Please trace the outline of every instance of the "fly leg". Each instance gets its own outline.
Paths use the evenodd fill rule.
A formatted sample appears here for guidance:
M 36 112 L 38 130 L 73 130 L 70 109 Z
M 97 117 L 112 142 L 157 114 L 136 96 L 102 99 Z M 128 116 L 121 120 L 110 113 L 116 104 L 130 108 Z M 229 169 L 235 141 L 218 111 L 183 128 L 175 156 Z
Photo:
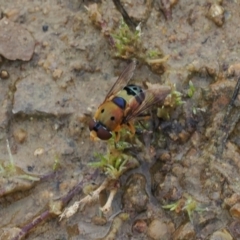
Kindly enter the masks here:
M 120 139 L 120 135 L 119 131 L 115 131 L 115 138 L 114 142 L 117 143 Z
M 115 141 L 114 139 L 115 145 L 120 139 L 120 135 L 121 125 L 119 125 L 114 129 L 115 137 Z
M 99 139 L 97 136 L 96 132 L 92 130 L 90 133 L 90 139 L 93 141 L 98 141 Z
M 132 122 L 129 122 L 126 124 L 128 128 L 132 135 L 135 135 L 135 131 L 136 133 L 135 128 Z
M 132 136 L 136 135 L 135 134 L 135 128 L 132 122 L 128 122 L 128 123 L 121 125 L 118 126 L 114 131 L 115 135 L 115 139 L 114 142 L 117 143 L 120 139 L 120 131 L 122 127 L 127 127 L 131 133 Z

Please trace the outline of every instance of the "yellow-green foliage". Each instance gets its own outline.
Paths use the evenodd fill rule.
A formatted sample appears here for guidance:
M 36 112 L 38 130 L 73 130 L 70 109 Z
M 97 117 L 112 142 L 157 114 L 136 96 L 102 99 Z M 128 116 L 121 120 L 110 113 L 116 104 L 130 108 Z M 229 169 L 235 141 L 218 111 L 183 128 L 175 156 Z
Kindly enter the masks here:
M 183 104 L 185 102 L 183 101 L 182 100 L 182 93 L 176 90 L 176 86 L 174 85 L 172 85 L 171 93 L 167 96 L 162 107 L 157 109 L 157 116 L 160 118 L 167 120 L 170 118 L 170 113 L 174 108 Z
M 203 211 L 204 209 L 199 207 L 197 202 L 190 196 L 188 196 L 181 198 L 181 199 L 174 203 L 162 206 L 162 208 L 167 209 L 169 209 L 171 211 L 176 211 L 174 212 L 178 213 L 182 211 L 186 211 L 188 215 L 190 221 L 192 222 L 192 215 L 194 211 Z
M 176 108 L 175 107 L 183 104 L 185 102 L 183 101 L 182 100 L 182 93 L 180 93 L 180 92 L 176 90 L 176 88 L 175 84 L 173 85 L 172 86 L 171 93 L 167 96 L 164 102 L 164 106 L 168 106 L 172 108 Z
M 115 50 L 115 54 L 117 57 L 121 57 L 126 59 L 130 59 L 131 58 L 136 57 L 137 54 L 139 50 L 141 32 L 140 27 L 137 27 L 135 31 L 133 32 L 130 30 L 126 23 L 122 19 L 120 23 L 120 24 L 119 28 L 114 31 L 115 32 L 111 33 L 111 37 L 113 38 Z
M 147 56 L 150 58 L 155 58 L 160 56 L 162 54 L 157 50 L 150 50 L 147 52 Z
M 100 161 L 91 163 L 89 163 L 89 165 L 94 167 L 103 169 L 104 173 L 113 179 L 118 179 L 123 173 L 126 169 L 126 166 L 125 166 L 129 158 L 129 156 L 116 149 L 115 150 L 109 151 L 108 152 L 106 155 L 99 154 L 95 154 L 96 157 L 100 159 Z

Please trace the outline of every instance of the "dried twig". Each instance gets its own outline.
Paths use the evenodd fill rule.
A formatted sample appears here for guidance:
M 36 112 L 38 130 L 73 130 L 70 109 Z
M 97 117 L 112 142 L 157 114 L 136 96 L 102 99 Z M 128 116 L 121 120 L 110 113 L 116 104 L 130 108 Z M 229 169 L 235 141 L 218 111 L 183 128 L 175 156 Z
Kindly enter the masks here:
M 16 233 L 18 234 L 11 239 L 14 240 L 19 240 L 24 238 L 32 229 L 36 227 L 41 223 L 49 218 L 56 217 L 57 215 L 52 213 L 51 209 L 48 209 L 35 218 L 29 223 L 22 227 L 19 233 Z M 96 172 L 98 171 L 96 171 L 92 174 L 87 178 L 87 177 L 76 185 L 71 191 L 56 201 L 56 202 L 59 201 L 60 202 L 59 206 L 65 206 L 73 197 L 74 196 L 81 191 L 83 186 L 85 182 L 88 182 L 91 178 L 91 180 L 95 178 L 96 178 Z
M 218 139 L 218 149 L 217 154 L 219 158 L 222 155 L 227 139 L 237 123 L 239 121 L 240 117 L 239 109 L 236 109 L 236 111 L 233 111 L 233 109 L 234 103 L 239 93 L 240 87 L 240 75 L 239 77 L 232 96 L 225 115 L 221 125 L 221 133 L 223 133 Z M 231 113 L 231 118 L 230 116 Z
M 73 205 L 68 208 L 66 208 L 60 216 L 60 221 L 64 218 L 69 218 L 76 213 L 81 205 L 89 204 L 95 202 L 99 199 L 99 196 L 100 192 L 107 188 L 109 185 L 109 183 L 110 179 L 106 178 L 103 183 L 94 191 L 90 194 L 85 197 L 79 201 L 76 201 Z
M 126 11 L 122 5 L 120 1 L 121 0 L 113 0 L 114 4 L 120 13 L 121 13 L 124 20 L 128 26 L 132 31 L 135 31 L 137 26 L 137 24 L 133 22 L 133 20 L 131 19 Z

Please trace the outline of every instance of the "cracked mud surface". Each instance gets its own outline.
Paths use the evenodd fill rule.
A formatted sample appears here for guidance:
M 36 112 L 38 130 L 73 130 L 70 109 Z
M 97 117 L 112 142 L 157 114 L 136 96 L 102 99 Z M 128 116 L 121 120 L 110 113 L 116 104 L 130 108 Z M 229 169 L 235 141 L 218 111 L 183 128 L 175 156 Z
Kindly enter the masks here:
M 90 206 L 79 212 L 67 221 L 59 222 L 58 217 L 53 217 L 31 231 L 25 239 L 89 239 L 104 238 L 112 228 L 116 227 L 119 231 L 116 239 L 220 239 L 240 239 L 240 215 L 240 149 L 239 94 L 227 115 L 227 111 L 240 71 L 239 43 L 240 35 L 239 26 L 240 18 L 238 1 L 201 1 L 179 0 L 171 9 L 171 19 L 166 18 L 164 7 L 158 3 L 167 1 L 139 1 L 123 0 L 123 6 L 136 23 L 141 21 L 141 40 L 143 48 L 151 50 L 158 50 L 168 57 L 162 74 L 143 63 L 138 64 L 132 82 L 139 83 L 146 81 L 164 84 L 175 83 L 178 91 L 182 92 L 185 103 L 171 112 L 169 120 L 159 121 L 157 133 L 142 136 L 145 147 L 138 153 L 139 166 L 122 177 L 119 191 L 114 200 L 112 214 L 117 213 L 126 205 L 131 217 L 127 220 L 121 215 L 103 225 L 93 219 L 98 213 L 99 205 Z M 17 0 L 12 3 L 1 0 L 0 38 L 1 70 L 0 79 L 0 162 L 2 168 L 0 174 L 0 239 L 13 239 L 17 231 L 47 209 L 51 201 L 65 195 L 79 182 L 89 177 L 95 171 L 86 164 L 95 160 L 94 152 L 104 152 L 107 145 L 103 142 L 91 142 L 84 113 L 92 114 L 101 102 L 119 74 L 127 64 L 126 60 L 113 57 L 113 51 L 108 39 L 96 25 L 85 8 L 97 3 L 99 13 L 110 31 L 118 28 L 121 16 L 111 1 L 39 1 Z M 185 209 L 181 211 L 161 208 L 163 206 L 178 202 L 186 207 L 196 205 L 189 216 Z M 8 169 L 9 155 L 7 148 L 6 139 L 8 139 L 16 170 L 12 172 Z M 187 97 L 190 79 L 196 91 L 191 98 Z M 104 179 L 104 175 L 98 172 L 93 182 L 100 185 Z M 25 173 L 40 178 L 34 181 L 22 178 Z M 72 199 L 69 205 L 85 195 L 81 192 Z M 221 14 L 215 18 L 213 11 Z

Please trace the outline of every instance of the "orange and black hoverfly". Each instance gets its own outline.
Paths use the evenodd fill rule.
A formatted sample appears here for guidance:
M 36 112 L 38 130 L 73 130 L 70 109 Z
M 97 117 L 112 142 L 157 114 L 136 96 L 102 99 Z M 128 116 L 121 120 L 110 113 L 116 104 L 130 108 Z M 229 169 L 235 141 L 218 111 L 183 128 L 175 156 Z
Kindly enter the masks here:
M 171 89 L 169 86 L 161 86 L 157 84 L 151 86 L 156 86 L 145 90 L 139 86 L 128 83 L 132 77 L 136 66 L 136 62 L 132 61 L 124 70 L 119 77 L 108 93 L 103 102 L 98 108 L 95 114 L 93 119 L 91 119 L 89 123 L 90 135 L 91 139 L 95 140 L 98 138 L 102 140 L 109 140 L 112 136 L 112 132 L 115 132 L 116 136 L 115 141 L 118 141 L 120 136 L 119 133 L 120 129 L 125 126 L 129 129 L 131 133 L 135 134 L 135 129 L 133 124 L 133 120 L 139 116 L 144 111 L 153 105 L 159 103 L 163 102 L 167 95 L 170 93 Z

